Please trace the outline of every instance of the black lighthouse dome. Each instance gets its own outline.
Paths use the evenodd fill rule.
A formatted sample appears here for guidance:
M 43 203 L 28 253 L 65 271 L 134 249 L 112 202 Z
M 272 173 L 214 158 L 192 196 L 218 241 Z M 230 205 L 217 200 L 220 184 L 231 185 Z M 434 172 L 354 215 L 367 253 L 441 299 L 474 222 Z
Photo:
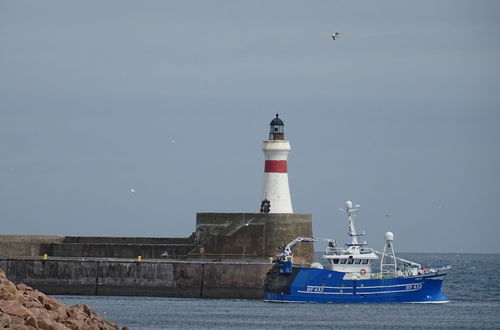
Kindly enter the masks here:
M 276 114 L 276 117 L 271 121 L 270 125 L 270 129 L 269 140 L 284 140 L 284 125 L 283 121 L 279 118 L 279 114 Z
M 283 121 L 279 118 L 279 114 L 276 114 L 276 117 L 271 121 L 270 125 L 273 126 L 284 126 L 284 125 Z

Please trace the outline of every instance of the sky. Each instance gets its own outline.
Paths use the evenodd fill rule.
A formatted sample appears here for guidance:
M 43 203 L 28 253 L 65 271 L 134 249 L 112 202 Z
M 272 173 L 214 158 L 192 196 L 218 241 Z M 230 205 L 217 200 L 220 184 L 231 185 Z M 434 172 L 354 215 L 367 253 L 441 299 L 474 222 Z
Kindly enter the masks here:
M 292 148 L 288 162 L 289 180 L 294 213 L 312 213 L 314 236 L 335 238 L 339 242 L 348 242 L 346 216 L 337 209 L 348 199 L 362 206 L 356 221 L 357 229 L 366 231 L 369 245 L 381 251 L 386 231 L 394 232 L 396 251 L 415 252 L 500 253 L 500 212 L 498 208 L 500 192 L 500 1 L 190 1 L 0 1 L 0 234 L 187 237 L 195 230 L 196 212 L 259 212 L 264 163 L 261 145 L 268 135 L 270 121 L 279 113 Z M 342 37 L 335 41 L 329 36 L 338 31 Z

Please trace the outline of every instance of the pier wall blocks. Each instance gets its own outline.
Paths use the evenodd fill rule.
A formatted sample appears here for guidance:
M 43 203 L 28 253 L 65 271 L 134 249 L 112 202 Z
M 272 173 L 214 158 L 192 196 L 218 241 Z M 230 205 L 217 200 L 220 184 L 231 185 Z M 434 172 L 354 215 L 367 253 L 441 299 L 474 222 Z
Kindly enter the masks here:
M 266 263 L 224 263 L 202 262 L 168 261 L 145 261 L 141 262 L 117 260 L 69 260 L 65 259 L 43 260 L 36 258 L 0 258 L 0 266 L 6 273 L 9 279 L 17 283 L 24 283 L 48 294 L 93 295 L 154 296 L 204 298 L 225 298 L 262 299 L 263 283 L 266 274 L 273 265 Z
M 225 257 L 229 256 L 258 257 L 264 260 L 279 254 L 278 248 L 287 244 L 297 237 L 312 237 L 312 216 L 308 214 L 290 214 L 282 213 L 278 214 L 242 213 L 197 213 L 197 217 L 195 237 L 195 244 L 198 248 L 203 248 L 204 254 L 215 257 L 220 256 Z M 313 262 L 314 256 L 313 244 L 307 243 L 298 244 L 294 252 L 294 262 L 301 264 L 309 264 Z
M 52 244 L 62 243 L 66 237 L 62 236 L 41 235 L 0 235 L 0 257 L 34 256 L 39 256 L 49 252 L 48 250 Z
M 0 235 L 0 257 L 40 256 L 47 253 L 49 256 L 68 257 L 90 257 L 113 258 L 134 258 L 140 255 L 145 258 L 159 258 L 166 257 L 176 259 L 186 258 L 187 253 L 194 249 L 194 236 L 185 238 L 110 237 L 90 237 L 19 235 Z
M 119 244 L 97 243 L 54 243 L 49 248 L 45 249 L 49 255 L 63 257 L 90 257 L 113 258 L 134 258 L 140 255 L 145 258 L 160 258 L 163 256 L 176 259 L 181 258 L 185 258 L 188 252 L 195 248 L 193 244 L 174 245 L 164 244 Z

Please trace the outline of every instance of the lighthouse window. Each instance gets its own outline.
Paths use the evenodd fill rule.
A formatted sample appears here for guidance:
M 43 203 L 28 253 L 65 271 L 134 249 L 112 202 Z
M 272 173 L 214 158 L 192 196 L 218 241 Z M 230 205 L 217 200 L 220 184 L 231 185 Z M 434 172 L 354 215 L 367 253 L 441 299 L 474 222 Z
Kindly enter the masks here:
M 340 262 L 342 264 L 346 264 L 346 259 L 341 259 Z
M 369 260 L 367 259 L 363 259 L 362 262 L 362 264 L 368 264 Z
M 360 264 L 361 263 L 361 259 L 356 259 L 355 262 L 355 264 Z

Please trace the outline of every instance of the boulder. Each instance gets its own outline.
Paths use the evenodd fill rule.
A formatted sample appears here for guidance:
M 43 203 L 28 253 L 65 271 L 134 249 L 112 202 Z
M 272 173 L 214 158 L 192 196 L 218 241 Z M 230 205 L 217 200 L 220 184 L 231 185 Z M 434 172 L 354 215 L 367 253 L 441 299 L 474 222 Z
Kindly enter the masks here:
M 4 313 L 12 316 L 16 316 L 20 317 L 24 319 L 31 315 L 30 314 L 28 310 L 28 309 L 24 307 L 21 303 L 15 300 L 11 300 L 4 304 L 0 307 L 0 311 Z
M 91 310 L 89 306 L 80 304 L 69 307 L 52 297 L 47 296 L 39 291 L 24 284 L 15 284 L 7 279 L 4 271 L 0 268 L 0 328 L 18 329 L 51 330 L 84 329 L 109 330 L 117 330 L 120 328 L 116 324 L 105 320 L 100 316 Z
M 12 326 L 12 320 L 10 316 L 9 315 L 2 312 L 0 312 L 0 328 L 8 328 L 11 324 Z

